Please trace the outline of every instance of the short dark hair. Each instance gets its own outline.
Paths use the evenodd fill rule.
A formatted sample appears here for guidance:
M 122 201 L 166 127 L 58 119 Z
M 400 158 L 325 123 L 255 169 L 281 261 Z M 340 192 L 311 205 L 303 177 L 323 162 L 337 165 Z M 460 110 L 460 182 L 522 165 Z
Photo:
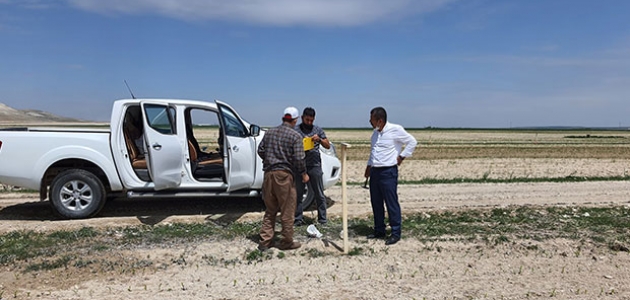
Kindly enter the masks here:
M 387 122 L 387 115 L 386 110 L 382 107 L 375 107 L 370 111 L 371 116 L 373 116 L 378 120 L 382 120 L 385 122 Z
M 315 117 L 316 113 L 314 109 L 311 107 L 308 107 L 304 108 L 302 115 L 305 116 Z

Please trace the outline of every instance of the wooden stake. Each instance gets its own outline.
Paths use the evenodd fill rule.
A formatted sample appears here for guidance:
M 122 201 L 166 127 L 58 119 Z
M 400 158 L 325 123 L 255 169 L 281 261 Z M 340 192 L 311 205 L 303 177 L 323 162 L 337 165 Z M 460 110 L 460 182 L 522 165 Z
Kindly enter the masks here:
M 346 143 L 341 143 L 341 153 L 342 159 L 341 163 L 342 185 L 342 218 L 343 226 L 342 224 L 343 236 L 343 242 L 344 254 L 348 254 L 349 250 L 348 233 L 348 208 L 346 188 L 347 175 L 346 160 L 346 149 L 350 147 L 350 145 Z

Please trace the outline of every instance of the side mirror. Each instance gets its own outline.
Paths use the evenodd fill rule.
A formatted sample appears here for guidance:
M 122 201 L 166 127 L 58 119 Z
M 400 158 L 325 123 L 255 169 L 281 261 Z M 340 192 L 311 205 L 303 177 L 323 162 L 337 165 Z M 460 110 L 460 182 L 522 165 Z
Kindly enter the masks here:
M 260 133 L 261 128 L 257 125 L 250 125 L 250 131 L 251 135 L 255 137 L 259 135 Z

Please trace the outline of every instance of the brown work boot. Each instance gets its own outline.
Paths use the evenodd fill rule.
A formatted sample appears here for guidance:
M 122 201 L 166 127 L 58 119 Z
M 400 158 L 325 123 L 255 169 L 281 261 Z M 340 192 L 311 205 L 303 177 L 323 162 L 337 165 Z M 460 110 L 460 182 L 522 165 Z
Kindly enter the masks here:
M 297 249 L 301 247 L 301 244 L 299 242 L 293 241 L 291 244 L 287 245 L 279 245 L 278 249 L 283 250 L 292 250 Z

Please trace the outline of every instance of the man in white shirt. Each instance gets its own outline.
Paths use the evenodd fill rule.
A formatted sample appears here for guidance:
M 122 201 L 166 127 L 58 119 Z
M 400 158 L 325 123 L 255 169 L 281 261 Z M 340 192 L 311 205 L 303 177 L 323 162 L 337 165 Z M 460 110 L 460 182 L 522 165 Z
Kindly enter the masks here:
M 370 122 L 374 130 L 371 139 L 371 150 L 364 177 L 370 178 L 370 191 L 371 203 L 374 216 L 374 230 L 373 234 L 368 235 L 368 239 L 381 238 L 386 238 L 385 214 L 384 207 L 386 205 L 392 235 L 386 240 L 386 245 L 391 245 L 396 243 L 400 240 L 402 219 L 400 206 L 397 193 L 398 175 L 398 167 L 406 157 L 411 156 L 417 144 L 416 139 L 401 126 L 387 122 L 387 112 L 382 106 L 371 109 L 370 116 Z

